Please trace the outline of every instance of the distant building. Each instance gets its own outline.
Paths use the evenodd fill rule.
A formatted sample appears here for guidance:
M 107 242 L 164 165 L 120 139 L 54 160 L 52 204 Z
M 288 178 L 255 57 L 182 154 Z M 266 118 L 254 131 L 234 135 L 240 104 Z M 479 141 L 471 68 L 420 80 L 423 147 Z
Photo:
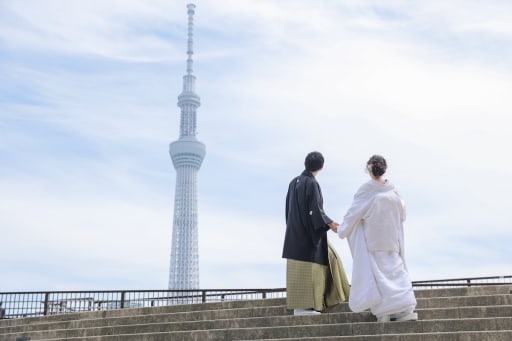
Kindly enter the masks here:
M 195 12 L 195 4 L 188 4 L 188 24 L 187 65 L 186 74 L 183 78 L 183 91 L 178 97 L 178 105 L 181 109 L 180 128 L 180 135 L 178 140 L 171 143 L 169 147 L 169 152 L 177 174 L 176 179 L 174 210 L 169 280 L 169 289 L 199 289 L 198 223 L 197 196 L 197 174 L 206 153 L 205 145 L 196 139 L 196 112 L 200 104 L 200 98 L 195 92 L 195 77 L 193 73 L 193 16 Z

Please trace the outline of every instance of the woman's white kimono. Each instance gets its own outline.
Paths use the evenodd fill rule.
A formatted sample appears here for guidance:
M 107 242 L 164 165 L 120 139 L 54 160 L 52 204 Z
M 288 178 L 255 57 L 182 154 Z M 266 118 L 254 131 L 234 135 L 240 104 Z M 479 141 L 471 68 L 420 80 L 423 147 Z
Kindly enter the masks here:
M 369 309 L 375 316 L 391 315 L 403 312 L 412 312 L 417 304 L 404 258 L 404 237 L 403 222 L 405 218 L 405 204 L 391 183 L 382 184 L 374 180 L 370 180 L 358 189 L 351 206 L 338 229 L 339 238 L 347 238 L 353 258 L 353 266 L 349 301 L 349 305 L 352 311 L 359 312 Z

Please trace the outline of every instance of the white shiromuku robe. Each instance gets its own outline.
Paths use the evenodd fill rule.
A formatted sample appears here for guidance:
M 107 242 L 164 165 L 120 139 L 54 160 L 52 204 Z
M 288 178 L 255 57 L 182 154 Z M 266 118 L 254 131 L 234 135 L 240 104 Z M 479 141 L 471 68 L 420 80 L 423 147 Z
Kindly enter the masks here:
M 405 204 L 391 183 L 382 184 L 374 180 L 370 180 L 362 185 L 355 194 L 353 202 L 338 229 L 339 238 L 347 238 L 353 258 L 353 265 L 349 305 L 352 311 L 359 312 L 369 309 L 375 316 L 390 315 L 407 311 L 412 312 L 417 304 L 404 258 L 404 237 L 403 222 L 405 218 Z

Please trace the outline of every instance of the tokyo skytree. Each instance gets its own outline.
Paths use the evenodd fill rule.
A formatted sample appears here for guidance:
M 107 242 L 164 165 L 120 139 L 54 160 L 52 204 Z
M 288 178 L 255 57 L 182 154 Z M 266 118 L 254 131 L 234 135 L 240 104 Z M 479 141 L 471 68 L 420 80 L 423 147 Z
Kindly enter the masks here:
M 169 281 L 169 289 L 199 289 L 198 223 L 197 196 L 197 174 L 206 153 L 205 145 L 196 139 L 196 111 L 200 104 L 200 98 L 195 92 L 195 77 L 193 73 L 193 16 L 195 12 L 195 4 L 188 4 L 188 22 L 187 61 L 186 74 L 183 78 L 183 91 L 178 97 L 178 105 L 181 109 L 180 124 L 180 134 L 178 140 L 170 143 L 169 151 L 176 173 L 176 181 L 170 266 Z

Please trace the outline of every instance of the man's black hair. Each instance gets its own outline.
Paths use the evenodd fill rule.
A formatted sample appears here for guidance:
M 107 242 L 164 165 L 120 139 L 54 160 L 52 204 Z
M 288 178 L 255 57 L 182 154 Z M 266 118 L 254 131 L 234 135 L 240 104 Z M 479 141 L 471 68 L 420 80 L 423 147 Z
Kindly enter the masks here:
M 315 151 L 309 153 L 306 157 L 305 162 L 305 169 L 311 172 L 314 172 L 323 168 L 324 163 L 324 159 L 323 155 L 319 152 Z

